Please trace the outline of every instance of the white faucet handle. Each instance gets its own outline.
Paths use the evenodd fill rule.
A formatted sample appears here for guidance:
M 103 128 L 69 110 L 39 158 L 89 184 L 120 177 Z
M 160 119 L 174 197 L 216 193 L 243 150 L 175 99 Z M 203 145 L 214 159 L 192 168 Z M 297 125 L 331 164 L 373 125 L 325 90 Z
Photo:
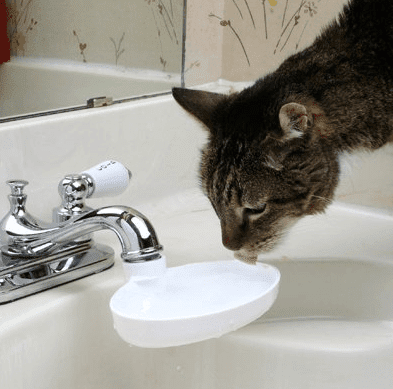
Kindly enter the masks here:
M 123 165 L 116 161 L 110 160 L 101 163 L 85 171 L 80 174 L 88 179 L 90 187 L 88 197 L 97 198 L 99 197 L 114 196 L 118 195 L 124 192 L 128 186 L 131 178 L 131 172 Z

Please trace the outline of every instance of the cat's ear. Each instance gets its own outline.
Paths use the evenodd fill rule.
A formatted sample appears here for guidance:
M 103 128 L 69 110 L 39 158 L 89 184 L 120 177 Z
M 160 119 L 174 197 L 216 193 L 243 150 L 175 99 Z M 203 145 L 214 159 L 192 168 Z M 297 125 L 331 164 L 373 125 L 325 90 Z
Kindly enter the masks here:
M 174 87 L 172 91 L 173 96 L 178 103 L 187 111 L 198 119 L 210 129 L 213 129 L 214 117 L 214 113 L 218 105 L 227 100 L 228 96 L 216 93 Z
M 297 103 L 292 102 L 286 104 L 281 107 L 279 114 L 279 121 L 284 134 L 280 141 L 285 141 L 294 138 L 301 137 L 304 133 L 312 121 L 312 116 L 307 115 L 307 110 L 305 106 Z

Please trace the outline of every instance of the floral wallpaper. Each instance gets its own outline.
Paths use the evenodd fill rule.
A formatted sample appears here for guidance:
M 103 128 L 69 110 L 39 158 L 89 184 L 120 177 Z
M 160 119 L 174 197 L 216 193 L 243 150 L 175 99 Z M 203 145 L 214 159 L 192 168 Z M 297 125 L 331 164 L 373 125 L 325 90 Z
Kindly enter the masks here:
M 9 13 L 8 33 L 11 44 L 11 52 L 12 56 L 58 59 L 75 61 L 88 64 L 93 63 L 107 64 L 116 67 L 158 70 L 164 72 L 179 74 L 181 69 L 182 47 L 181 40 L 183 24 L 183 0 L 139 0 L 135 1 L 119 0 L 110 2 L 103 0 L 68 0 L 64 1 L 40 0 L 6 0 Z
M 222 7 L 215 6 L 210 2 L 202 0 L 204 9 L 204 20 L 205 30 L 211 30 L 210 35 L 214 34 L 222 51 L 221 57 L 216 56 L 217 61 L 221 64 L 220 78 L 236 81 L 244 81 L 256 79 L 266 72 L 274 69 L 289 55 L 301 50 L 312 42 L 323 26 L 338 14 L 347 0 L 225 0 Z M 191 45 L 187 59 L 186 66 L 188 80 L 201 79 L 201 74 L 194 78 L 195 74 L 203 69 L 206 59 L 196 47 L 196 43 L 189 41 L 195 39 L 196 22 L 192 20 L 192 16 L 188 11 L 187 45 Z M 201 22 L 199 13 L 199 24 Z M 206 36 L 203 41 L 207 41 Z
M 183 0 L 118 0 L 110 2 L 103 0 L 68 0 L 59 2 L 50 0 L 6 0 L 11 14 L 8 28 L 14 56 L 27 57 L 52 58 L 90 64 L 106 64 L 121 71 L 128 68 L 149 69 L 164 72 L 170 78 L 173 73 L 179 74 L 181 69 L 182 51 Z M 346 0 L 216 0 L 187 0 L 187 26 L 185 60 L 185 75 L 186 85 L 193 85 L 213 81 L 219 78 L 235 81 L 254 80 L 266 72 L 276 68 L 287 56 L 302 49 L 311 43 L 322 27 L 338 14 Z
M 33 0 L 20 0 L 20 2 L 13 1 L 7 2 L 8 11 L 9 15 L 8 30 L 9 39 L 11 44 L 11 55 L 18 55 L 18 53 L 24 53 L 28 37 L 36 27 L 38 23 L 31 14 L 31 5 Z
M 287 15 L 289 0 L 286 0 L 284 9 L 282 13 L 281 31 L 278 37 L 268 33 L 268 17 L 267 13 L 274 14 L 274 8 L 278 3 L 276 0 L 261 0 L 261 7 L 263 11 L 263 24 L 259 27 L 267 40 L 275 38 L 276 42 L 273 54 L 276 54 L 279 49 L 280 53 L 284 49 L 292 35 L 296 35 L 296 41 L 295 45 L 297 49 L 310 20 L 306 20 L 305 13 L 312 18 L 317 12 L 317 5 L 314 3 L 318 3 L 322 0 L 311 1 L 301 0 L 300 4 L 291 15 Z M 249 66 L 251 65 L 247 51 L 239 34 L 235 29 L 230 19 L 226 20 L 210 12 L 209 16 L 218 19 L 221 26 L 229 28 L 241 46 L 246 60 Z M 252 27 L 257 30 L 254 17 L 247 0 L 243 0 L 246 7 L 249 19 L 248 23 L 251 23 Z M 236 0 L 232 0 L 242 21 L 244 21 L 244 16 Z M 268 7 L 270 11 L 266 11 Z

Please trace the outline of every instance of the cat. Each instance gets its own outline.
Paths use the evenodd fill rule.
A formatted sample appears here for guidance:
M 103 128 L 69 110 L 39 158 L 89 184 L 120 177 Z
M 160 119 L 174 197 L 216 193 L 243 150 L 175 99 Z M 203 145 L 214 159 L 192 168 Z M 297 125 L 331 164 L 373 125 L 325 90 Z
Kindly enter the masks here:
M 182 107 L 200 121 L 208 132 L 208 142 L 202 151 L 200 170 L 201 186 L 220 220 L 223 246 L 234 251 L 236 258 L 252 263 L 257 262 L 257 255 L 271 250 L 282 240 L 288 230 L 302 217 L 323 212 L 332 200 L 338 183 L 340 171 L 340 155 L 360 149 L 375 150 L 393 140 L 393 0 L 352 0 L 345 6 L 339 16 L 326 27 L 309 47 L 287 58 L 277 69 L 258 80 L 251 86 L 238 93 L 227 95 L 181 88 L 172 88 L 173 97 Z

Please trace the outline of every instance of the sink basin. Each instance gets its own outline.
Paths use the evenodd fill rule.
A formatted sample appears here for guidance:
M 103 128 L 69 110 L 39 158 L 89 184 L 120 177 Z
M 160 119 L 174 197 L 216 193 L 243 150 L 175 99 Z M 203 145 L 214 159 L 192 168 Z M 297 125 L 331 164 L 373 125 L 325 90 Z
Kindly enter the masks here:
M 314 217 L 297 226 L 280 252 L 265 257 L 263 262 L 278 268 L 281 274 L 280 289 L 276 302 L 266 314 L 249 325 L 221 337 L 184 346 L 155 349 L 131 347 L 119 337 L 114 328 L 109 303 L 112 296 L 126 281 L 120 261 L 110 270 L 48 291 L 2 307 L 0 326 L 0 367 L 4 387 L 25 388 L 126 389 L 176 389 L 195 388 L 218 389 L 258 389 L 265 386 L 271 389 L 337 388 L 354 389 L 388 389 L 393 381 L 393 264 L 390 258 L 393 249 L 391 240 L 383 238 L 393 232 L 393 218 L 380 214 L 334 204 L 325 216 Z M 214 214 L 203 198 L 184 192 L 172 208 L 166 200 L 139 206 L 140 211 L 149 214 L 164 245 L 169 267 L 214 260 L 231 261 L 231 254 L 218 244 L 220 231 Z M 340 236 L 333 242 L 326 239 L 336 223 L 341 228 L 353 228 L 347 238 L 347 246 L 353 245 L 354 234 L 361 240 L 362 250 L 355 247 L 353 256 L 348 255 L 349 247 L 341 244 L 341 251 L 334 251 Z M 103 232 L 99 235 L 103 244 L 114 244 L 112 236 Z M 378 251 L 372 246 L 376 235 L 384 242 Z M 315 252 L 306 244 L 311 238 Z M 306 253 L 301 257 L 301 245 Z M 373 238 L 367 242 L 367 234 Z

